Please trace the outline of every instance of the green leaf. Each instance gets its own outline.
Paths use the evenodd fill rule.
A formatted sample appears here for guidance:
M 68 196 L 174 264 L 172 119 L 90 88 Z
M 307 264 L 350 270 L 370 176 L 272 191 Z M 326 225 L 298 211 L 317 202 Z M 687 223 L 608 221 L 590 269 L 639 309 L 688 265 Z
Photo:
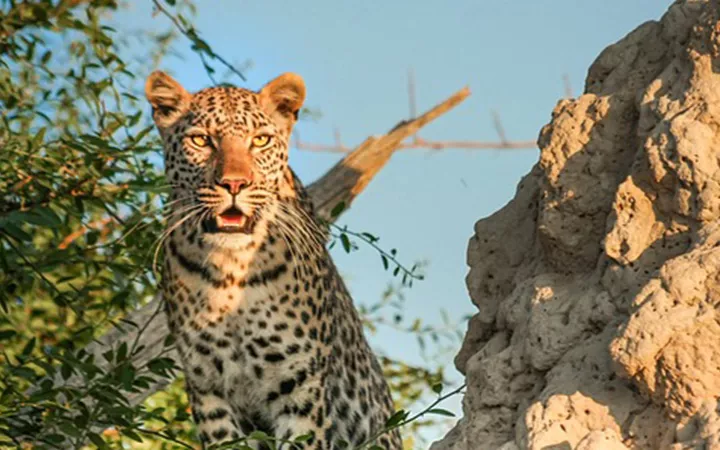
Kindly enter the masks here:
M 30 381 L 34 381 L 37 377 L 37 375 L 32 369 L 25 367 L 16 367 L 12 369 L 12 372 L 16 375 L 20 377 Z
M 14 330 L 0 330 L 0 341 L 9 339 L 17 335 L 17 332 Z
M 295 438 L 294 441 L 296 443 L 301 443 L 306 442 L 313 438 L 315 434 L 311 433 L 307 433 L 309 434 L 302 435 Z
M 386 421 L 385 426 L 388 428 L 394 427 L 401 423 L 401 422 L 405 420 L 409 414 L 409 412 L 402 410 L 398 410 Z
M 33 137 L 32 141 L 33 147 L 39 147 L 43 144 L 45 135 L 47 130 L 47 128 L 43 128 L 38 131 L 38 133 L 33 136 Z
M 452 412 L 444 409 L 438 408 L 434 408 L 427 411 L 428 414 L 432 414 L 445 416 L 450 417 L 455 417 L 455 414 Z
M 56 391 L 52 390 L 42 390 L 32 394 L 28 399 L 29 402 L 40 402 L 48 400 L 54 399 L 56 395 Z
M 73 368 L 67 363 L 63 363 L 61 366 L 61 374 L 64 380 L 67 380 L 72 376 L 73 372 Z
M 65 437 L 64 436 L 60 434 L 54 433 L 55 434 L 51 434 L 44 436 L 44 439 L 52 443 L 59 444 L 64 442 L 65 441 Z
M 348 234 L 343 233 L 340 235 L 340 239 L 344 249 L 347 253 L 351 253 L 352 245 L 347 235 Z
M 116 362 L 122 362 L 126 359 L 127 355 L 128 347 L 127 342 L 122 342 L 122 343 L 119 348 L 116 355 Z
M 443 387 L 442 383 L 438 383 L 432 386 L 433 393 L 434 392 L 439 395 L 442 393 Z
M 331 217 L 334 218 L 338 217 L 345 209 L 346 205 L 344 201 L 340 202 L 334 206 L 330 213 Z
M 34 349 L 36 344 L 36 339 L 37 338 L 33 337 L 28 342 L 23 349 L 21 353 L 22 355 L 26 357 L 30 355 Z
M 247 437 L 248 440 L 254 440 L 263 442 L 266 441 L 270 440 L 269 436 L 264 432 L 262 431 L 252 431 Z
M 124 290 L 111 297 L 110 304 L 115 307 L 123 309 L 127 306 L 127 301 L 130 296 L 130 292 L 128 290 Z M 93 242 L 92 244 L 88 238 L 88 244 L 93 245 Z M 95 233 L 96 238 L 98 233 Z
M 149 126 L 135 134 L 134 138 L 133 139 L 135 143 L 138 143 L 142 141 L 147 134 L 151 132 L 154 128 L 154 126 Z
M 169 358 L 155 358 L 148 363 L 148 367 L 150 371 L 159 375 L 165 375 L 167 371 L 174 368 L 174 361 Z
M 49 208 L 37 208 L 27 212 L 22 216 L 25 222 L 35 225 L 51 227 L 56 227 L 61 224 L 61 221 L 55 213 Z
M 416 332 L 420 330 L 422 323 L 420 318 L 416 318 L 410 328 L 411 331 Z
M 100 449 L 108 449 L 109 447 L 105 441 L 103 440 L 101 436 L 96 433 L 92 432 L 88 432 L 88 437 L 90 441 L 94 444 Z
M 137 442 L 138 442 L 142 443 L 143 441 L 141 437 L 130 429 L 124 428 L 122 431 L 122 435 L 131 439 Z
M 378 241 L 379 239 L 378 237 L 371 234 L 367 232 L 363 232 L 359 234 L 364 237 L 369 242 L 373 243 Z
M 32 240 L 32 237 L 27 233 L 14 224 L 12 223 L 4 223 L 2 226 L 2 231 L 18 241 L 23 241 L 27 242 Z
M 135 370 L 131 365 L 127 364 L 123 365 L 120 371 L 119 378 L 123 386 L 126 391 L 130 391 L 132 388 L 132 384 L 135 377 Z
M 172 346 L 175 342 L 175 338 L 170 334 L 168 334 L 163 343 L 164 348 L 165 347 L 169 347 Z

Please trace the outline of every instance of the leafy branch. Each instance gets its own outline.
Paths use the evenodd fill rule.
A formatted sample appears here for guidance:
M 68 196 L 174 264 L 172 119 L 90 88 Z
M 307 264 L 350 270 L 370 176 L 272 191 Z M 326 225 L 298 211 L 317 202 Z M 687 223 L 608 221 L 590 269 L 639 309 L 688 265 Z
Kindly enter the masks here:
M 313 439 L 313 433 L 305 434 L 292 439 L 284 439 L 271 436 L 262 431 L 253 431 L 247 436 L 230 441 L 210 446 L 207 450 L 254 450 L 255 446 L 248 445 L 254 442 L 267 445 L 272 450 L 277 450 L 284 447 L 283 444 L 289 445 L 291 449 L 300 449 L 305 448 L 304 444 Z
M 410 411 L 400 410 L 394 413 L 386 422 L 384 428 L 379 431 L 353 450 L 361 450 L 365 449 L 372 450 L 383 450 L 374 444 L 380 437 L 394 430 L 408 425 L 428 414 L 449 417 L 454 417 L 455 414 L 445 409 L 437 408 L 439 404 L 452 397 L 461 393 L 467 384 L 463 384 L 457 388 L 445 394 L 442 394 L 443 387 L 442 384 L 438 384 L 433 387 L 433 391 L 438 394 L 438 398 L 425 408 L 414 415 L 410 415 Z
M 191 49 L 198 54 L 209 77 L 214 85 L 218 84 L 214 76 L 215 70 L 208 62 L 206 58 L 217 60 L 229 70 L 236 75 L 243 81 L 247 81 L 243 73 L 221 56 L 214 52 L 208 43 L 201 38 L 195 28 L 179 13 L 176 17 L 171 13 L 157 0 L 153 0 L 153 4 L 155 9 L 167 17 L 181 33 L 189 39 L 192 44 Z M 175 4 L 176 0 L 165 0 L 171 6 Z
M 411 287 L 414 280 L 424 280 L 424 275 L 418 272 L 420 265 L 416 263 L 410 269 L 397 259 L 397 249 L 393 248 L 388 252 L 378 244 L 379 238 L 367 232 L 356 232 L 351 230 L 346 226 L 340 226 L 333 223 L 329 223 L 331 240 L 328 248 L 333 248 L 339 240 L 344 250 L 348 253 L 360 249 L 353 239 L 358 239 L 371 247 L 380 254 L 383 266 L 385 270 L 389 270 L 391 262 L 394 267 L 392 271 L 393 276 L 397 276 L 402 272 L 402 284 Z

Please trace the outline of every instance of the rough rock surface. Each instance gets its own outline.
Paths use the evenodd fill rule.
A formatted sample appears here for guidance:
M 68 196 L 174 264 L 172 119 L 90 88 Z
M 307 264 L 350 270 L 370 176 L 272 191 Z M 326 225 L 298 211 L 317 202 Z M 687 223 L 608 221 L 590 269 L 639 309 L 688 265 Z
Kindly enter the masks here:
M 716 1 L 677 0 L 660 20 L 645 23 L 600 54 L 590 69 L 582 97 L 560 101 L 539 136 L 540 160 L 521 182 L 514 199 L 500 211 L 478 222 L 468 250 L 468 290 L 477 310 L 455 364 L 468 378 L 463 417 L 445 439 L 434 444 L 432 450 L 499 449 L 720 449 L 720 112 L 720 4 Z

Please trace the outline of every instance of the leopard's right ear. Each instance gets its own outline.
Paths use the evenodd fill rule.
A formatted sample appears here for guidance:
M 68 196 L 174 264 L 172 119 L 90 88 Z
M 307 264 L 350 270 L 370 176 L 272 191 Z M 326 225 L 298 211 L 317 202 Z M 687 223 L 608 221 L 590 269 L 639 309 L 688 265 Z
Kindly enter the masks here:
M 167 128 L 176 122 L 188 110 L 190 105 L 191 95 L 184 89 L 180 83 L 164 72 L 160 71 L 153 71 L 147 79 L 145 86 L 145 94 L 153 109 L 153 118 L 156 124 L 160 128 Z

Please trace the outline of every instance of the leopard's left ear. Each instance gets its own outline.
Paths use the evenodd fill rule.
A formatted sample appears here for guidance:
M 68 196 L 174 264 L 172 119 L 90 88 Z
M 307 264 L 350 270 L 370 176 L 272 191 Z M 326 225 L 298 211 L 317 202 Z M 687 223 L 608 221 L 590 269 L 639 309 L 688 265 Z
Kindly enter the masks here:
M 298 116 L 298 113 L 302 106 L 305 99 L 305 84 L 301 76 L 293 73 L 286 73 L 279 76 L 264 86 L 259 93 L 259 100 L 262 107 L 275 119 L 279 126 L 285 130 L 289 134 Z
M 153 118 L 157 126 L 162 129 L 170 126 L 186 113 L 189 108 L 191 99 L 191 94 L 184 89 L 180 83 L 164 72 L 160 71 L 155 71 L 151 73 L 146 82 L 145 89 L 145 94 L 153 109 Z

